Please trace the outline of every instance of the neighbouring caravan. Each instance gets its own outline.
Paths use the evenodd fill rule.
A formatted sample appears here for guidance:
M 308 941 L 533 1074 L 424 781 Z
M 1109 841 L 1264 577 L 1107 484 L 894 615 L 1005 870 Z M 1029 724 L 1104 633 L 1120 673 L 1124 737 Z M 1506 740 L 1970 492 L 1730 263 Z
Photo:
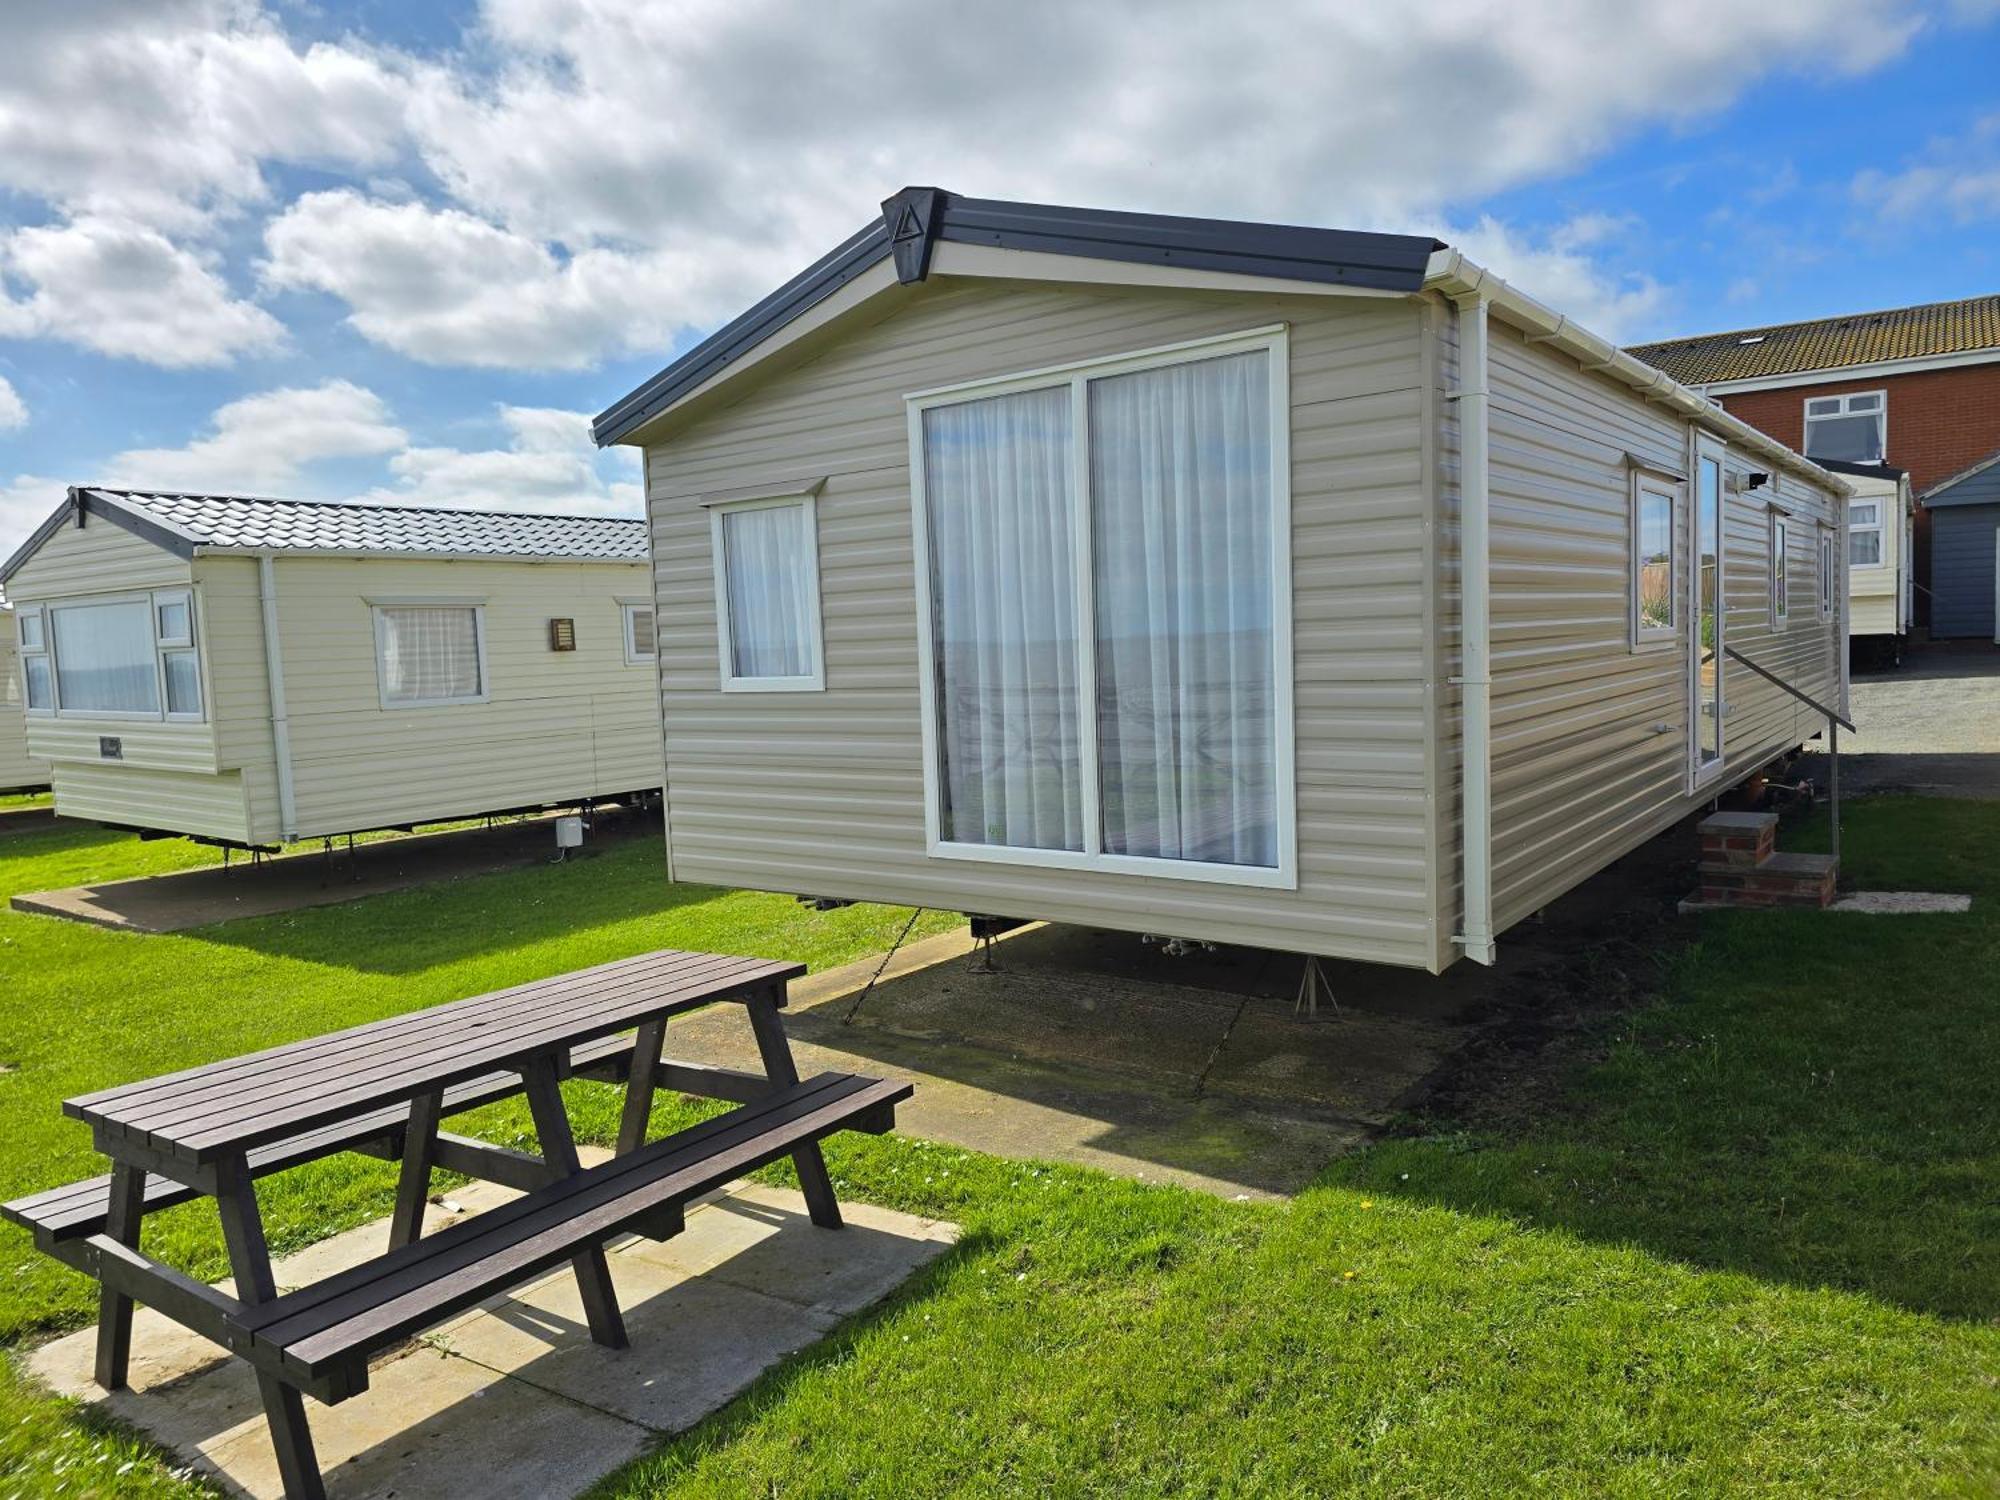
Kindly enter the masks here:
M 50 774 L 47 762 L 31 758 L 27 751 L 25 718 L 22 703 L 22 685 L 16 663 L 16 625 L 13 609 L 0 605 L 0 793 L 42 790 L 49 784 Z
M 1858 660 L 1881 665 L 1899 664 L 1914 614 L 1914 504 L 1906 471 L 1886 466 L 1819 460 L 1822 466 L 1845 477 L 1852 492 L 1848 505 L 1848 638 Z
M 669 861 L 677 878 L 1245 944 L 1440 970 L 1462 955 L 1491 962 L 1496 935 L 1818 731 L 1823 720 L 1727 653 L 1737 652 L 1824 702 L 1844 703 L 1845 483 L 1432 240 L 978 201 L 924 187 L 899 192 L 868 227 L 598 417 L 597 440 L 644 450 L 659 625 Z
M 252 848 L 495 812 L 648 797 L 661 782 L 653 624 L 644 522 L 621 518 L 529 515 L 77 488 L 0 571 L 19 624 L 29 752 L 50 762 L 57 814 Z

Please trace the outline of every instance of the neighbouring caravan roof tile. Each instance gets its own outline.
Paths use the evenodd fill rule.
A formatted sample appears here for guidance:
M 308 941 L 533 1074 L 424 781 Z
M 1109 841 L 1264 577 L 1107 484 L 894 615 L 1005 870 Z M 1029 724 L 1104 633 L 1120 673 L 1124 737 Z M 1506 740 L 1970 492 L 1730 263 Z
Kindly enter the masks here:
M 371 552 L 476 558 L 481 556 L 644 562 L 648 555 L 646 523 L 640 518 L 534 514 L 89 488 L 83 494 L 137 512 L 186 537 L 194 546 L 284 552 Z

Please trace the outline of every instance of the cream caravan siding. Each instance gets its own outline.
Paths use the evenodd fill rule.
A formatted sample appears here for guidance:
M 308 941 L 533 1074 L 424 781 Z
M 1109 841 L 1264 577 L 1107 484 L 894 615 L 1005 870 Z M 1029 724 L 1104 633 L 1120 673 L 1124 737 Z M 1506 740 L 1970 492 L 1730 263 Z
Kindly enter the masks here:
M 647 471 L 659 607 L 672 863 L 677 879 L 1083 923 L 1423 966 L 1435 955 L 1427 735 L 1427 405 L 1419 307 L 1404 300 L 1222 294 L 934 278 L 899 301 L 893 315 L 845 332 L 807 362 L 756 381 L 736 404 L 701 415 L 648 449 Z M 904 394 L 924 389 L 1277 323 L 1290 323 L 1299 886 L 1294 892 L 1097 872 L 934 860 L 925 852 L 915 571 Z M 824 477 L 818 508 L 827 684 L 825 692 L 723 694 L 718 689 L 716 608 L 704 492 Z
M 194 561 L 198 600 L 202 620 L 205 700 L 216 738 L 218 765 L 237 782 L 247 818 L 246 843 L 270 844 L 281 839 L 258 567 L 255 558 L 203 556 Z
M 49 765 L 28 755 L 22 685 L 16 647 L 17 633 L 13 611 L 0 607 L 0 791 L 47 785 L 50 779 Z
M 79 761 L 57 764 L 54 791 L 55 812 L 60 816 L 142 827 L 157 827 L 239 842 L 252 841 L 242 780 L 238 773 L 190 773 L 153 769 L 124 762 Z
M 1856 500 L 1873 500 L 1882 508 L 1882 562 L 1877 566 L 1851 567 L 1849 632 L 1851 636 L 1894 635 L 1901 633 L 1900 608 L 1904 506 L 1900 502 L 1901 481 L 1895 478 L 1881 479 L 1864 476 L 1849 476 Z
M 1693 796 L 1688 792 L 1688 638 L 1633 650 L 1629 644 L 1630 472 L 1627 454 L 1676 476 L 1690 471 L 1691 424 L 1495 322 L 1490 338 L 1494 892 L 1496 930 L 1504 930 L 1714 796 L 1718 790 L 1825 727 L 1809 711 L 1733 662 L 1726 665 L 1725 776 Z M 1783 474 L 1772 485 L 1724 496 L 1727 643 L 1825 702 L 1839 702 L 1839 621 L 1821 622 L 1816 613 L 1816 527 L 1838 521 L 1832 496 Z M 1774 501 L 1792 512 L 1789 625 L 1774 632 L 1769 609 L 1769 507 Z M 1676 599 L 1686 632 L 1689 500 L 1683 483 L 1676 514 Z M 1727 470 L 1734 479 L 1770 466 L 1731 452 Z M 1447 750 L 1456 761 L 1456 705 L 1452 705 Z M 1456 487 L 1445 493 L 1455 536 Z M 1455 833 L 1442 852 L 1457 867 Z
M 619 599 L 646 595 L 645 564 L 437 562 L 395 559 L 326 559 L 280 556 L 275 565 L 299 835 L 305 837 L 649 789 L 660 785 L 659 734 L 651 669 L 625 665 Z M 484 601 L 489 702 L 387 710 L 381 705 L 371 600 L 418 599 Z M 232 688 L 242 696 L 222 710 L 248 734 L 259 709 L 260 673 L 248 673 Z M 549 619 L 574 618 L 579 649 L 559 654 L 549 648 Z M 257 601 L 254 565 L 246 581 L 228 580 L 232 611 Z M 255 754 L 243 756 L 259 816 L 270 806 Z M 234 560 L 204 559 L 204 568 Z
M 189 562 L 101 517 L 91 516 L 86 527 L 58 527 L 8 582 L 9 599 L 17 606 L 134 591 L 188 586 L 193 579 Z M 215 738 L 211 724 L 100 718 L 66 713 L 56 717 L 33 715 L 28 718 L 29 753 L 51 761 L 59 813 L 64 810 L 64 783 L 78 765 L 112 766 L 181 773 L 213 773 L 217 768 Z M 103 761 L 100 738 L 116 736 L 123 752 L 121 762 Z M 143 808 L 134 808 L 120 822 L 142 822 Z M 206 651 L 206 632 L 197 616 L 198 644 Z

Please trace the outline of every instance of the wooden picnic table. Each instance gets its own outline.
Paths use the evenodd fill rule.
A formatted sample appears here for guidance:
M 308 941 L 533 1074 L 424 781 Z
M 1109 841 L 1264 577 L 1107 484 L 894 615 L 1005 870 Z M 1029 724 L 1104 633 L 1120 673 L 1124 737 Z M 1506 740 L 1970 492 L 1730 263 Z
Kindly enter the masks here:
M 792 1156 L 813 1224 L 836 1229 L 842 1221 L 817 1141 L 839 1129 L 887 1130 L 908 1084 L 829 1073 L 801 1084 L 779 1014 L 800 964 L 665 950 L 70 1099 L 64 1112 L 89 1124 L 111 1174 L 0 1206 L 49 1250 L 102 1282 L 96 1378 L 108 1390 L 125 1384 L 135 1296 L 253 1362 L 288 1496 L 322 1495 L 301 1391 L 332 1402 L 365 1389 L 367 1357 L 412 1332 L 567 1258 L 574 1269 L 592 1339 L 614 1349 L 627 1341 L 602 1243 L 629 1228 L 661 1238 L 678 1231 L 686 1200 L 782 1154 Z M 401 1160 L 386 1255 L 315 1286 L 279 1296 L 256 1200 L 255 1178 L 345 1149 Z M 199 1195 L 216 1201 L 237 1293 L 227 1298 L 138 1252 L 144 1214 Z M 671 1062 L 662 1053 L 671 1017 L 720 1002 L 742 1003 L 758 1045 L 764 1075 Z M 614 1161 L 582 1169 L 558 1085 L 569 1075 L 626 1083 Z M 525 1190 L 527 1197 L 420 1241 L 431 1173 L 438 1166 Z M 523 1092 L 537 1128 L 539 1157 L 441 1131 L 443 1116 Z M 646 1127 L 657 1087 L 740 1101 L 739 1109 L 649 1146 Z

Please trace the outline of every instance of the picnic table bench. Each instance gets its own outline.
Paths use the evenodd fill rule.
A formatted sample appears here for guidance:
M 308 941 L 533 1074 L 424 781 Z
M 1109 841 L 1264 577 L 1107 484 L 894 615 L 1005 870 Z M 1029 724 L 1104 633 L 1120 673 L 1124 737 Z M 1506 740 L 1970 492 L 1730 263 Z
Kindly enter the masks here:
M 909 1083 L 830 1072 L 800 1081 L 779 1014 L 800 964 L 664 950 L 65 1101 L 64 1112 L 87 1123 L 112 1172 L 0 1205 L 0 1214 L 32 1231 L 40 1248 L 98 1279 L 101 1289 L 95 1380 L 108 1390 L 125 1384 L 135 1300 L 246 1359 L 255 1369 L 287 1496 L 323 1496 L 302 1395 L 332 1404 L 366 1390 L 370 1357 L 435 1323 L 566 1261 L 575 1273 L 592 1339 L 620 1349 L 627 1339 L 604 1251 L 606 1241 L 628 1230 L 661 1239 L 680 1231 L 685 1205 L 715 1187 L 786 1155 L 793 1160 L 813 1224 L 838 1229 L 842 1221 L 818 1143 L 838 1130 L 888 1131 Z M 278 1293 L 257 1205 L 255 1179 L 346 1150 L 401 1162 L 386 1254 L 304 1288 Z M 236 1289 L 232 1297 L 142 1253 L 139 1230 L 145 1214 L 205 1195 L 216 1200 Z M 662 1053 L 670 1018 L 721 1001 L 743 1005 L 764 1066 L 762 1074 L 674 1062 Z M 625 1085 L 615 1156 L 591 1168 L 581 1167 L 558 1085 L 569 1076 Z M 520 1189 L 525 1196 L 421 1238 L 431 1172 L 442 1168 Z M 441 1130 L 443 1117 L 524 1093 L 541 1148 L 538 1157 Z M 654 1142 L 645 1140 L 652 1099 L 660 1087 L 737 1103 L 737 1108 Z

